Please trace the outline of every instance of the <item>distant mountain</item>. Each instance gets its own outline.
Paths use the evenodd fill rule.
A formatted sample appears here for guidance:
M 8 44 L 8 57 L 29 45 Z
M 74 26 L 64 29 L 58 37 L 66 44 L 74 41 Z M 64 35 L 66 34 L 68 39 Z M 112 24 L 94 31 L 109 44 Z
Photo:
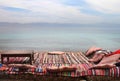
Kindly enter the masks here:
M 10 23 L 4 22 L 0 22 L 0 26 L 48 26 L 46 27 L 50 26 L 48 27 L 54 27 L 52 26 L 56 27 L 54 26 L 59 27 L 63 26 L 68 27 L 73 26 L 71 27 L 75 26 L 77 27 L 80 26 L 84 26 L 86 25 L 78 24 L 66 24 L 52 23 L 27 23 L 23 24 L 19 23 Z
M 55 23 L 23 23 L 25 24 L 17 23 L 12 23 L 4 22 L 0 22 L 0 27 L 5 26 L 12 26 L 10 27 L 15 26 L 38 26 L 36 27 L 40 26 L 44 27 L 42 26 L 46 26 L 49 27 L 47 26 L 52 27 L 54 26 L 55 27 L 94 27 L 92 26 L 97 27 L 120 27 L 120 24 L 104 23 L 94 24 L 71 24 L 65 23 L 67 24 Z

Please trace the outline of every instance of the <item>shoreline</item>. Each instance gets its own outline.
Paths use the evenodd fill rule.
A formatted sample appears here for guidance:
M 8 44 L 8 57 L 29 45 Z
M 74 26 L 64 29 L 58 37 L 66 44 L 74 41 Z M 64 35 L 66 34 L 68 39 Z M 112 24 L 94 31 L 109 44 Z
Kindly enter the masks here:
M 85 52 L 90 48 L 84 48 L 80 49 L 82 48 L 72 49 L 74 48 L 68 49 L 54 49 L 56 48 L 44 49 L 40 48 L 36 49 L 24 48 L 0 48 L 0 53 L 1 51 L 12 50 L 17 50 L 15 51 L 20 50 L 27 50 L 40 51 L 44 51 L 42 52 L 48 51 L 46 52 L 53 51 L 57 51 L 70 52 L 68 51 L 76 52 L 78 51 Z M 110 48 L 112 49 L 106 48 L 101 48 L 107 50 L 114 51 L 118 49 L 120 48 Z

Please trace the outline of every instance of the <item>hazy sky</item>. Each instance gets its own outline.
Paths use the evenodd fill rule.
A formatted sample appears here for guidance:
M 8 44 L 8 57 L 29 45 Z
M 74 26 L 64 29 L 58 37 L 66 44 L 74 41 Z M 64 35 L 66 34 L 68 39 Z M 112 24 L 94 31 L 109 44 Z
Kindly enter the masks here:
M 88 24 L 105 23 L 111 23 L 116 24 L 120 23 L 120 0 L 0 0 L 0 22 L 5 22 L 22 23 L 36 23 L 34 22 L 41 23 L 64 23 L 81 24 Z

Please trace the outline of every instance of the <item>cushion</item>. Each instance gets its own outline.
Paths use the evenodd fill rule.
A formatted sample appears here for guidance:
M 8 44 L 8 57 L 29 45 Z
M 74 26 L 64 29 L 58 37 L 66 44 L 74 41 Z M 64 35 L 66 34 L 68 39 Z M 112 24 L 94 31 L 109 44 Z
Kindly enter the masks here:
M 120 54 L 120 49 L 119 49 L 115 51 L 110 54 L 106 55 L 109 56 L 116 54 Z
M 92 62 L 96 63 L 100 61 L 105 55 L 106 54 L 95 54 L 92 58 L 87 61 Z
M 108 64 L 111 63 L 109 64 L 113 63 L 112 64 L 116 63 L 119 59 L 120 58 L 120 54 L 114 54 L 116 55 L 106 56 L 101 60 L 99 64 Z
M 120 54 L 120 49 L 119 49 L 115 51 L 114 50 L 113 54 Z
M 60 68 L 53 66 L 52 67 L 48 67 L 46 68 L 47 72 L 51 72 L 49 73 L 54 72 L 60 72 Z
M 32 65 L 26 64 L 8 64 L 8 67 L 18 67 L 25 68 L 23 67 L 28 68 L 35 68 L 37 67 Z
M 102 48 L 96 47 L 92 46 L 94 47 L 91 47 L 91 48 L 87 50 L 86 55 L 87 56 L 91 55 L 93 53 L 98 50 L 102 50 Z
M 94 66 L 90 68 L 99 68 L 97 69 L 104 68 L 112 68 L 116 66 L 112 64 L 96 64 L 98 65 L 94 65 Z
M 76 66 L 65 66 L 55 67 L 53 66 L 48 68 L 47 67 L 47 71 L 51 73 L 56 72 L 68 72 L 75 71 L 77 69 Z
M 61 55 L 65 53 L 61 51 L 54 51 L 52 52 L 48 52 L 48 54 L 59 55 Z
M 8 65 L 9 69 L 11 68 L 13 69 L 9 71 L 14 71 L 17 72 L 15 71 L 24 72 L 30 72 L 34 71 L 36 67 L 32 65 L 24 64 L 10 64 Z
M 74 71 L 78 68 L 75 66 L 66 66 L 62 68 L 61 69 L 62 72 L 67 71 L 67 72 L 72 71 Z
M 119 58 L 120 58 L 120 54 L 114 54 L 116 55 L 106 56 L 96 65 L 90 68 L 110 68 L 114 67 L 116 62 L 118 62 Z

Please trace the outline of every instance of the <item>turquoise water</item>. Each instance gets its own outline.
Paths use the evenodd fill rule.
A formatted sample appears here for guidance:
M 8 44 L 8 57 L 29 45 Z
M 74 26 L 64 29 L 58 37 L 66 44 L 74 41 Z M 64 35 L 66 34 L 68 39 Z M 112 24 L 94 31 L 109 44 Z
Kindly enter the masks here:
M 70 51 L 76 51 L 83 50 L 87 50 L 89 47 L 94 46 L 100 47 L 106 49 L 115 50 L 119 48 L 120 48 L 120 28 L 118 27 L 37 27 L 39 26 L 35 27 L 32 26 L 28 27 L 20 27 L 14 26 L 16 27 L 11 27 L 7 26 L 9 27 L 0 27 L 0 49 L 25 49 L 32 50 L 30 49 L 37 50 L 51 50 L 49 51 L 53 50 Z

